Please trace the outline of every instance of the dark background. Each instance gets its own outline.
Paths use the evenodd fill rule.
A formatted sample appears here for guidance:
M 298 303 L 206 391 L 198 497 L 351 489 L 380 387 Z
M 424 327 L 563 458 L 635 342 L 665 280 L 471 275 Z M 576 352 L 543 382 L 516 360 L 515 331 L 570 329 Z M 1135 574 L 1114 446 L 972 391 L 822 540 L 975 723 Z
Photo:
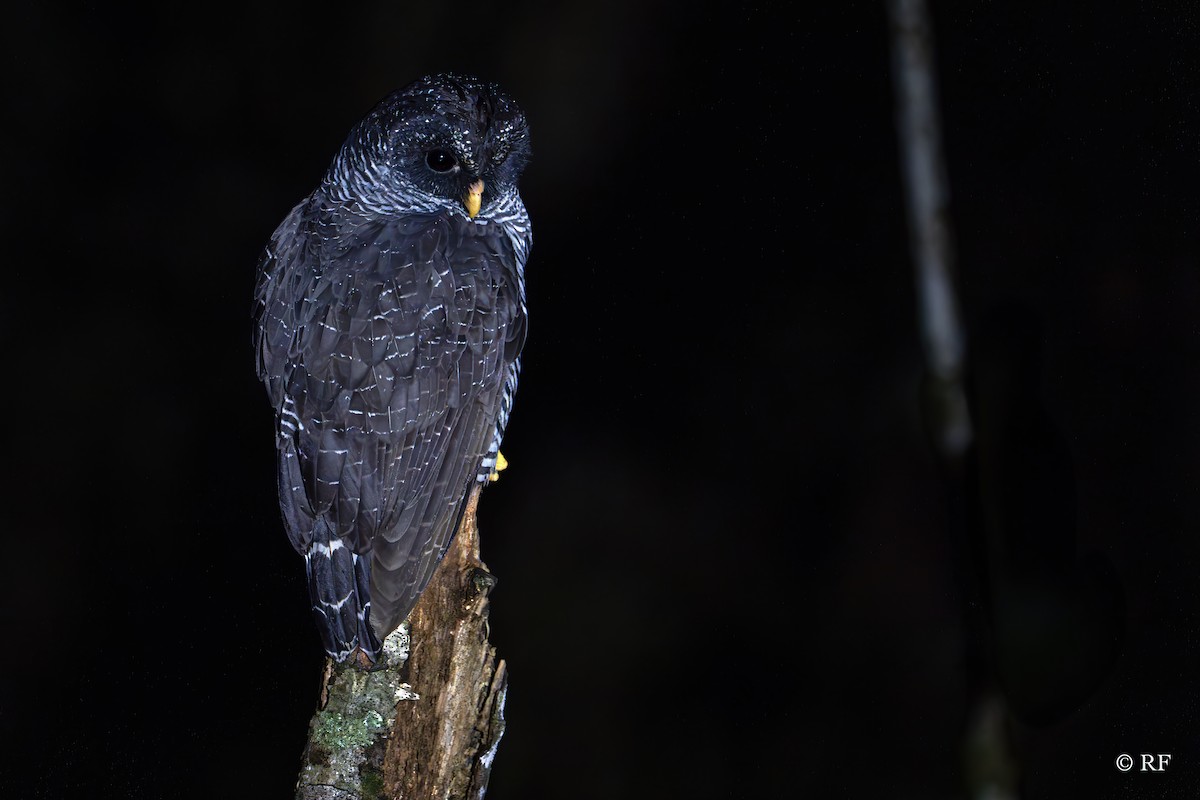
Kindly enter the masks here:
M 6 797 L 289 798 L 323 659 L 307 609 L 302 563 L 285 540 L 275 503 L 271 412 L 253 373 L 249 316 L 256 258 L 276 224 L 316 183 L 350 126 L 382 96 L 427 71 L 464 70 L 501 83 L 527 110 L 536 151 L 522 188 L 536 231 L 527 277 L 532 324 L 520 392 L 504 449 L 513 466 L 481 504 L 483 556 L 496 575 L 491 635 L 512 670 L 507 722 L 489 798 L 965 797 L 964 739 L 972 706 L 993 675 L 1006 694 L 1025 798 L 1192 798 L 1200 785 L 1197 421 L 1200 17 L 1190 3 L 936 3 L 935 22 L 963 301 L 975 364 L 970 386 L 985 453 L 968 459 L 965 483 L 948 480 L 929 446 L 921 416 L 922 365 L 899 182 L 883 3 L 622 3 L 161 5 L 138 10 L 22 3 L 2 28 L 5 83 L 2 312 L 5 455 L 0 594 L 0 793 Z M 1174 754 L 1167 774 L 1117 773 L 1119 752 Z

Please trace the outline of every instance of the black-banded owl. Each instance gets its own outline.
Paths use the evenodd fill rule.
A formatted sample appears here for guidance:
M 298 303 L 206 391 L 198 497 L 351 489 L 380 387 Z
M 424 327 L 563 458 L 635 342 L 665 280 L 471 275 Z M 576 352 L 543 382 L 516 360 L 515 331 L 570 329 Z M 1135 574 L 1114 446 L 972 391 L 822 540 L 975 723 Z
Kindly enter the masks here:
M 342 661 L 359 650 L 375 662 L 383 638 L 402 623 L 429 580 L 455 532 L 473 486 L 493 474 L 516 386 L 526 327 L 524 268 L 531 245 L 531 227 L 517 184 L 529 156 L 529 133 L 523 113 L 496 87 L 465 76 L 439 75 L 421 79 L 386 98 L 352 129 L 317 189 L 295 207 L 274 233 L 263 257 L 255 295 L 257 370 L 277 414 L 278 494 L 288 537 L 305 559 L 313 610 L 327 653 Z

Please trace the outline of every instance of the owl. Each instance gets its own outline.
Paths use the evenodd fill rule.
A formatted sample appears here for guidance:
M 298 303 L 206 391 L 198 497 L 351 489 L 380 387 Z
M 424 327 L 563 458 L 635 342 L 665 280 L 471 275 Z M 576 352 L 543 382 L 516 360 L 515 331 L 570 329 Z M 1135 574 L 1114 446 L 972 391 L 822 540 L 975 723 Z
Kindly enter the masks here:
M 444 74 L 423 78 L 387 97 L 352 129 L 317 188 L 297 205 L 274 232 L 264 252 L 255 292 L 255 347 L 258 373 L 275 412 L 279 503 L 289 541 L 304 558 L 312 609 L 326 652 L 340 662 L 358 653 L 373 663 L 379 659 L 382 640 L 405 620 L 455 534 L 473 487 L 494 475 L 516 388 L 527 323 L 523 270 L 532 244 L 530 222 L 517 186 L 530 154 L 529 128 L 519 107 L 497 87 L 474 78 Z

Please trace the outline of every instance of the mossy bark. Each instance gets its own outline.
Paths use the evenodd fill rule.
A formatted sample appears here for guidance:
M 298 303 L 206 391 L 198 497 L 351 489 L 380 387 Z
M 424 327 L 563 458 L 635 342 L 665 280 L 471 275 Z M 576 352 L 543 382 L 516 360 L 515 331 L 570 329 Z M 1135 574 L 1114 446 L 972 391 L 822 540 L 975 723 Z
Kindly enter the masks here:
M 488 595 L 496 580 L 480 560 L 476 512 L 479 488 L 475 488 L 455 539 L 407 621 L 385 641 L 386 665 L 370 672 L 352 663 L 327 663 L 319 707 L 311 722 L 296 796 L 297 800 L 438 800 L 483 797 L 498 744 L 504 730 L 504 703 L 507 686 L 507 668 L 488 641 Z

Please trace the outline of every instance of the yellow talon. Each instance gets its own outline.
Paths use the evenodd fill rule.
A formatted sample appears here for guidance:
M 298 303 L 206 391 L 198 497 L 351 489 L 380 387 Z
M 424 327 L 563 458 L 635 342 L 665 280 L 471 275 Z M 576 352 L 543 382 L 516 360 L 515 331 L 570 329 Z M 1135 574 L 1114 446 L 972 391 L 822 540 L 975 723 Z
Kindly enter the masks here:
M 488 476 L 489 481 L 495 481 L 499 479 L 499 473 L 508 467 L 508 463 L 502 453 L 498 452 L 496 462 L 494 469 Z

